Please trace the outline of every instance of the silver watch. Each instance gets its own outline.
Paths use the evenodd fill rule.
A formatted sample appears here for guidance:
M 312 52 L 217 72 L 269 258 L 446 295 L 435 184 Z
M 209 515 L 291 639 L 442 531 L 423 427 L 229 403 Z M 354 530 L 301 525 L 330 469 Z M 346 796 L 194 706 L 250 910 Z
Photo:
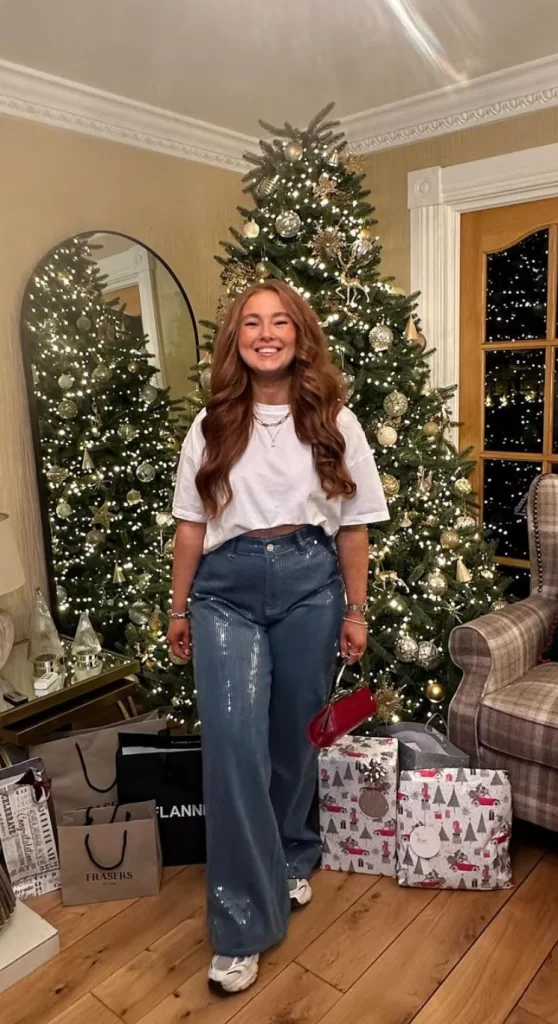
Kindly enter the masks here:
M 366 601 L 365 603 L 361 604 L 347 604 L 347 611 L 354 612 L 358 612 L 364 615 L 366 613 L 368 605 Z
M 181 612 L 174 612 L 170 613 L 169 618 L 172 619 L 178 620 L 182 619 L 186 619 L 190 617 L 190 610 L 186 610 Z

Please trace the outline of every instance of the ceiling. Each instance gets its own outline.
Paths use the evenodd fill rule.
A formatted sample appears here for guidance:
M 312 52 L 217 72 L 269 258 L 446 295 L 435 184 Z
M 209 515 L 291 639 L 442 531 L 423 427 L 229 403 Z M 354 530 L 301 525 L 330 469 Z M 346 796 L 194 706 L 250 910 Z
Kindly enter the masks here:
M 490 73 L 547 57 L 558 50 L 558 6 L 555 0 L 271 0 L 63 0 L 0 0 L 0 59 L 22 65 L 237 132 L 258 135 L 258 118 L 281 123 L 287 118 L 301 125 L 329 100 L 336 100 L 336 115 L 343 117 L 469 81 Z

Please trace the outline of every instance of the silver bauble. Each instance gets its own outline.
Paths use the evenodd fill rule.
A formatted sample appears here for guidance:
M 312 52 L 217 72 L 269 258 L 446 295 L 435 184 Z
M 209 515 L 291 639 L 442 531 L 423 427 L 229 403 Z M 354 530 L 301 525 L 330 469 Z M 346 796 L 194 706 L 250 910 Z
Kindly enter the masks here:
M 60 518 L 65 519 L 69 518 L 74 511 L 71 506 L 66 500 L 62 500 L 57 504 L 56 509 L 56 513 Z
M 392 417 L 396 417 L 404 415 L 408 408 L 408 400 L 405 395 L 397 391 L 393 391 L 384 397 L 383 405 L 385 412 Z
M 440 657 L 438 649 L 433 641 L 424 641 L 418 644 L 418 652 L 416 658 L 416 662 L 421 668 L 428 669 L 433 669 L 438 662 Z
M 388 326 L 383 324 L 378 324 L 369 333 L 369 341 L 374 351 L 379 352 L 385 351 L 392 345 L 394 337 L 392 329 Z
M 137 428 L 128 422 L 120 423 L 117 429 L 117 434 L 122 440 L 129 441 L 133 440 L 136 436 L 138 432 Z
M 211 366 L 206 366 L 200 373 L 199 377 L 201 388 L 205 391 L 211 391 Z
M 472 486 L 469 480 L 464 477 L 457 479 L 454 484 L 454 491 L 457 496 L 462 497 L 468 496 L 472 491 Z
M 82 315 L 76 320 L 76 325 L 79 330 L 84 332 L 90 330 L 92 326 L 92 322 L 90 318 L 86 315 Z
M 447 579 L 440 570 L 435 570 L 426 577 L 425 586 L 429 593 L 435 596 L 442 596 L 446 591 L 448 586 Z
M 131 621 L 136 625 L 140 626 L 147 625 L 151 613 L 151 609 L 150 605 L 142 601 L 136 601 L 128 608 L 128 614 Z
M 64 587 L 59 584 L 56 587 L 56 600 L 58 605 L 62 605 L 67 602 L 68 596 L 67 592 Z
M 292 140 L 285 143 L 284 148 L 284 153 L 286 160 L 292 163 L 298 162 L 302 158 L 304 150 L 302 145 L 297 140 Z
M 147 383 L 141 388 L 140 395 L 142 400 L 148 404 L 152 404 L 158 396 L 158 388 L 151 384 Z
M 358 238 L 352 245 L 351 250 L 352 256 L 356 259 L 362 259 L 369 255 L 373 248 L 373 244 L 371 240 L 367 238 Z
M 60 417 L 67 420 L 73 419 L 77 416 L 78 410 L 77 404 L 71 399 L 64 399 L 58 404 L 57 411 Z
M 126 500 L 129 505 L 133 505 L 138 504 L 143 501 L 141 493 L 138 490 L 132 489 L 127 492 L 126 496 Z
M 398 660 L 405 663 L 410 663 L 414 661 L 418 652 L 418 643 L 414 638 L 408 635 L 402 635 L 396 642 L 394 646 L 394 652 Z
M 388 424 L 381 424 L 377 429 L 376 436 L 380 444 L 385 447 L 392 447 L 397 443 L 398 435 L 395 428 Z
M 276 175 L 274 178 L 266 177 L 259 182 L 256 187 L 256 192 L 259 198 L 268 198 L 275 192 L 278 182 L 278 178 Z
M 295 211 L 289 210 L 283 210 L 277 217 L 275 221 L 275 226 L 279 234 L 285 238 L 290 238 L 295 236 L 300 230 L 302 223 L 300 217 Z
M 455 523 L 455 528 L 460 531 L 475 528 L 477 525 L 475 518 L 468 514 L 463 514 L 456 518 Z
M 353 375 L 347 372 L 343 371 L 342 375 L 345 387 L 345 391 L 347 399 L 350 399 L 354 392 L 355 386 L 355 379 Z
M 143 462 L 138 467 L 136 471 L 136 475 L 141 482 L 146 483 L 152 482 L 154 480 L 156 473 L 155 468 L 148 462 Z
M 174 523 L 174 518 L 171 512 L 157 512 L 155 518 L 156 524 L 161 528 L 172 526 Z
M 91 379 L 95 382 L 104 382 L 110 379 L 112 372 L 110 368 L 104 364 L 100 363 L 93 370 L 91 375 Z
M 255 239 L 259 236 L 260 232 L 260 227 L 258 223 L 253 220 L 249 220 L 243 225 L 242 232 L 244 238 L 251 240 Z
M 75 382 L 75 378 L 69 374 L 63 373 L 58 379 L 58 383 L 59 387 L 63 390 L 68 390 L 72 388 Z

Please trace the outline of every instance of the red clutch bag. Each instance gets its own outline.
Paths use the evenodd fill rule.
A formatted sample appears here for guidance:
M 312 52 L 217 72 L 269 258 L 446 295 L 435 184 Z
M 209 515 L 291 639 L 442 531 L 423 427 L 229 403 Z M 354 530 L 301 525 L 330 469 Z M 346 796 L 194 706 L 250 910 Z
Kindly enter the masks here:
M 368 685 L 363 682 L 356 687 L 348 690 L 338 688 L 347 666 L 345 661 L 335 680 L 327 703 L 310 721 L 307 732 L 310 743 L 319 748 L 327 748 L 340 738 L 356 728 L 376 713 L 376 703 L 375 698 Z

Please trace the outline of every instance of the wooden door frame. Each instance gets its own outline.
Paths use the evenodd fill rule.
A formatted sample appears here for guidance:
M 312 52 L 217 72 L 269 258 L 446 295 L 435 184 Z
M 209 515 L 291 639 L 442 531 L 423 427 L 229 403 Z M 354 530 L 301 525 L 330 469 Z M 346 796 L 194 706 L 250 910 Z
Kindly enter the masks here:
M 558 198 L 558 143 L 448 167 L 432 167 L 408 173 L 408 207 L 410 211 L 411 245 L 411 290 L 420 292 L 418 310 L 429 345 L 436 349 L 432 359 L 432 380 L 435 386 L 459 385 L 460 293 L 460 237 L 461 215 L 467 212 L 549 198 Z

